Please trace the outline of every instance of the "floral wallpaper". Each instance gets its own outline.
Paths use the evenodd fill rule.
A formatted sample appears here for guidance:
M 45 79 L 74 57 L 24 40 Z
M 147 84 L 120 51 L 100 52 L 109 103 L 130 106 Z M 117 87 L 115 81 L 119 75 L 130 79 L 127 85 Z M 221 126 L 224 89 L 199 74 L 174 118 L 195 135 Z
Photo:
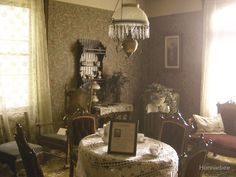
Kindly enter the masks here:
M 76 41 L 80 38 L 85 38 L 89 39 L 100 40 L 107 49 L 107 54 L 103 61 L 103 73 L 104 77 L 110 77 L 115 72 L 121 72 L 128 78 L 129 82 L 125 84 L 121 94 L 121 101 L 129 103 L 134 103 L 139 91 L 139 87 L 138 86 L 140 82 L 141 74 L 139 70 L 141 62 L 138 56 L 141 52 L 141 43 L 137 51 L 131 58 L 127 58 L 121 49 L 116 50 L 116 43 L 108 37 L 108 27 L 111 21 L 112 11 L 103 10 L 89 7 L 60 2 L 52 0 L 49 1 L 48 14 L 48 42 L 49 64 L 49 68 L 53 115 L 53 120 L 60 120 L 64 115 L 65 110 L 64 106 L 65 102 L 65 84 L 69 85 L 69 88 L 76 88 L 77 62 L 78 58 L 76 55 Z

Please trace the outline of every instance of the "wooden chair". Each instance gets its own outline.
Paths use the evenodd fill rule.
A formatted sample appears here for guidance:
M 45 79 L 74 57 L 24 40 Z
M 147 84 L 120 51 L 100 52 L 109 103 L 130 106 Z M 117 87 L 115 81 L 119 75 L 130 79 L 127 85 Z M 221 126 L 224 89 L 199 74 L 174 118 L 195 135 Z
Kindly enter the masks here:
M 195 145 L 193 147 L 186 156 L 181 158 L 179 168 L 179 177 L 201 177 L 204 168 L 203 165 L 205 161 L 208 151 L 208 146 L 212 144 L 212 142 L 211 141 L 207 141 L 205 140 L 203 135 L 202 135 L 195 141 Z
M 187 140 L 188 142 L 189 135 L 188 130 L 189 132 L 189 127 L 188 125 L 183 118 L 180 113 L 177 113 L 170 116 L 161 116 L 162 121 L 161 122 L 161 127 L 159 136 L 159 140 L 170 145 L 171 146 L 175 149 L 179 157 L 184 155 L 185 147 Z
M 68 90 L 67 85 L 65 87 L 65 115 L 63 119 L 58 123 L 41 123 L 36 124 L 38 128 L 39 132 L 38 133 L 38 143 L 44 147 L 48 148 L 49 150 L 51 149 L 55 149 L 63 151 L 66 155 L 65 162 L 65 167 L 69 166 L 68 165 L 69 148 L 68 145 L 67 130 L 64 135 L 59 134 L 56 132 L 60 129 L 59 128 L 63 129 L 67 129 L 68 125 L 67 124 L 67 119 L 69 119 L 77 114 L 80 115 L 84 112 L 86 112 L 88 108 L 89 98 L 89 93 L 85 90 L 80 88 L 78 89 L 72 90 Z M 42 133 L 41 129 L 48 126 L 53 126 L 53 130 L 54 129 L 52 133 Z M 49 153 L 55 156 L 55 154 L 48 152 Z
M 17 176 L 17 170 L 21 168 L 22 168 L 22 159 L 16 143 L 15 141 L 11 141 L 1 144 L 0 145 L 0 162 L 3 163 L 7 164 L 12 172 L 14 173 L 14 176 Z M 29 146 L 35 150 L 36 154 L 40 161 L 43 161 L 43 147 L 37 144 L 35 144 L 29 143 Z M 28 115 L 26 111 L 24 114 L 24 116 L 25 122 L 27 128 L 28 123 L 27 124 L 28 119 Z M 3 119 L 1 115 L 0 116 L 0 122 L 3 122 Z M 30 135 L 29 128 L 26 129 L 28 129 L 27 134 Z M 30 137 L 29 135 L 28 138 Z
M 25 170 L 26 170 L 27 177 L 44 177 L 43 173 L 40 166 L 37 158 L 36 155 L 35 151 L 30 147 L 25 137 L 24 133 L 20 124 L 16 124 L 16 130 L 15 139 L 21 156 Z
M 80 142 L 81 139 L 88 135 L 95 133 L 96 130 L 95 125 L 95 117 L 93 116 L 88 115 L 85 115 L 81 116 L 74 117 L 69 121 L 68 132 L 69 150 L 70 169 L 70 177 L 73 177 L 74 175 L 74 168 L 76 164 L 77 160 L 77 154 L 78 146 Z

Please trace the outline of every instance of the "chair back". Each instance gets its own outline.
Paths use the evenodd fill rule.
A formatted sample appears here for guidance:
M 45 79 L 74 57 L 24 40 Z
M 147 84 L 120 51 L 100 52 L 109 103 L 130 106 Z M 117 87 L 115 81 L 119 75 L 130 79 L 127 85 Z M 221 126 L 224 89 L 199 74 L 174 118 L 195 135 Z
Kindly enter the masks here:
M 82 115 L 84 116 L 80 116 L 73 118 L 72 119 L 69 124 L 69 130 L 68 128 L 69 138 L 70 144 L 74 145 L 78 145 L 81 139 L 88 135 L 95 133 L 96 130 L 95 125 L 95 117 L 88 115 Z
M 180 168 L 179 172 L 181 174 L 178 176 L 183 177 L 200 177 L 202 176 L 203 168 L 204 170 L 203 165 L 205 161 L 208 151 L 208 146 L 212 143 L 211 141 L 207 142 L 204 139 L 204 138 L 202 134 L 197 141 L 197 142 L 190 152 L 188 153 L 187 157 L 181 159 L 180 164 Z
M 26 139 L 21 125 L 20 124 L 16 124 L 16 130 L 15 139 L 21 156 L 25 170 L 26 170 L 27 177 L 42 177 L 44 176 L 41 168 L 39 164 L 38 160 L 36 156 L 36 154 L 33 149 L 30 148 Z
M 171 146 L 175 149 L 178 155 L 179 156 L 183 155 L 185 146 L 185 142 L 187 141 L 188 136 L 187 129 L 188 125 L 183 119 L 180 114 L 177 114 L 170 117 L 164 118 L 162 118 L 161 124 L 161 128 L 159 136 L 159 140 L 170 145 Z
M 198 150 L 200 151 L 196 151 L 193 155 L 192 154 L 188 162 L 186 170 L 183 177 L 200 177 L 202 176 L 203 166 L 204 163 L 206 158 L 207 152 L 206 150 Z
M 87 112 L 89 111 L 90 95 L 88 91 L 82 88 L 79 88 L 75 90 L 66 91 L 66 99 L 65 106 L 66 114 L 69 115 L 73 114 L 73 113 L 79 109 L 82 111 Z
M 235 118 L 236 112 L 236 104 L 231 102 L 227 102 L 227 103 L 220 104 L 218 103 L 217 105 L 218 113 L 222 114 L 221 115 L 224 126 L 225 132 L 228 134 L 232 135 L 236 135 L 236 122 Z
M 68 141 L 69 145 L 70 169 L 69 176 L 72 177 L 74 176 L 74 169 L 76 165 L 77 159 L 77 153 L 78 147 L 77 147 L 79 144 L 81 139 L 88 135 L 95 133 L 96 130 L 95 125 L 95 117 L 91 115 L 80 115 L 82 116 L 71 117 L 71 118 L 68 122 Z

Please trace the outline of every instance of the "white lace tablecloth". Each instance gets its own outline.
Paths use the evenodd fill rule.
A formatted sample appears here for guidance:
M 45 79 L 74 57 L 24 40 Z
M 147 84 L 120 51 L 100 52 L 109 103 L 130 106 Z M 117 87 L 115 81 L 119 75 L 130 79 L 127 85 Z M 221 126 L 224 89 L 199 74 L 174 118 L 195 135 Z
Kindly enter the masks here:
M 145 137 L 145 141 L 142 143 L 138 143 L 137 146 L 136 156 L 132 156 L 116 154 L 108 154 L 107 152 L 108 146 L 104 143 L 102 139 L 99 135 L 95 134 L 88 136 L 81 140 L 78 151 L 78 170 L 77 172 L 79 177 L 177 177 L 178 165 L 178 157 L 176 151 L 170 146 L 162 142 L 149 138 Z M 154 155 L 150 152 L 149 147 L 158 147 L 159 155 Z
M 113 103 L 115 104 L 103 105 L 96 105 L 95 104 L 94 109 L 98 111 L 101 116 L 104 115 L 111 114 L 109 113 L 124 112 L 132 112 L 133 110 L 133 106 L 132 104 L 122 103 Z

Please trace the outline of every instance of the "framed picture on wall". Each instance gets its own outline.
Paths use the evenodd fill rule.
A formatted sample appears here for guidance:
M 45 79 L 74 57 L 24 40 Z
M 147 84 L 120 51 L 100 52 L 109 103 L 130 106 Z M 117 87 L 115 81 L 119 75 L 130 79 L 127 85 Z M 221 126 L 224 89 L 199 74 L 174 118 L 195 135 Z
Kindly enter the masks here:
M 165 60 L 164 65 L 165 69 L 180 69 L 180 35 L 168 35 L 170 36 L 165 36 Z

